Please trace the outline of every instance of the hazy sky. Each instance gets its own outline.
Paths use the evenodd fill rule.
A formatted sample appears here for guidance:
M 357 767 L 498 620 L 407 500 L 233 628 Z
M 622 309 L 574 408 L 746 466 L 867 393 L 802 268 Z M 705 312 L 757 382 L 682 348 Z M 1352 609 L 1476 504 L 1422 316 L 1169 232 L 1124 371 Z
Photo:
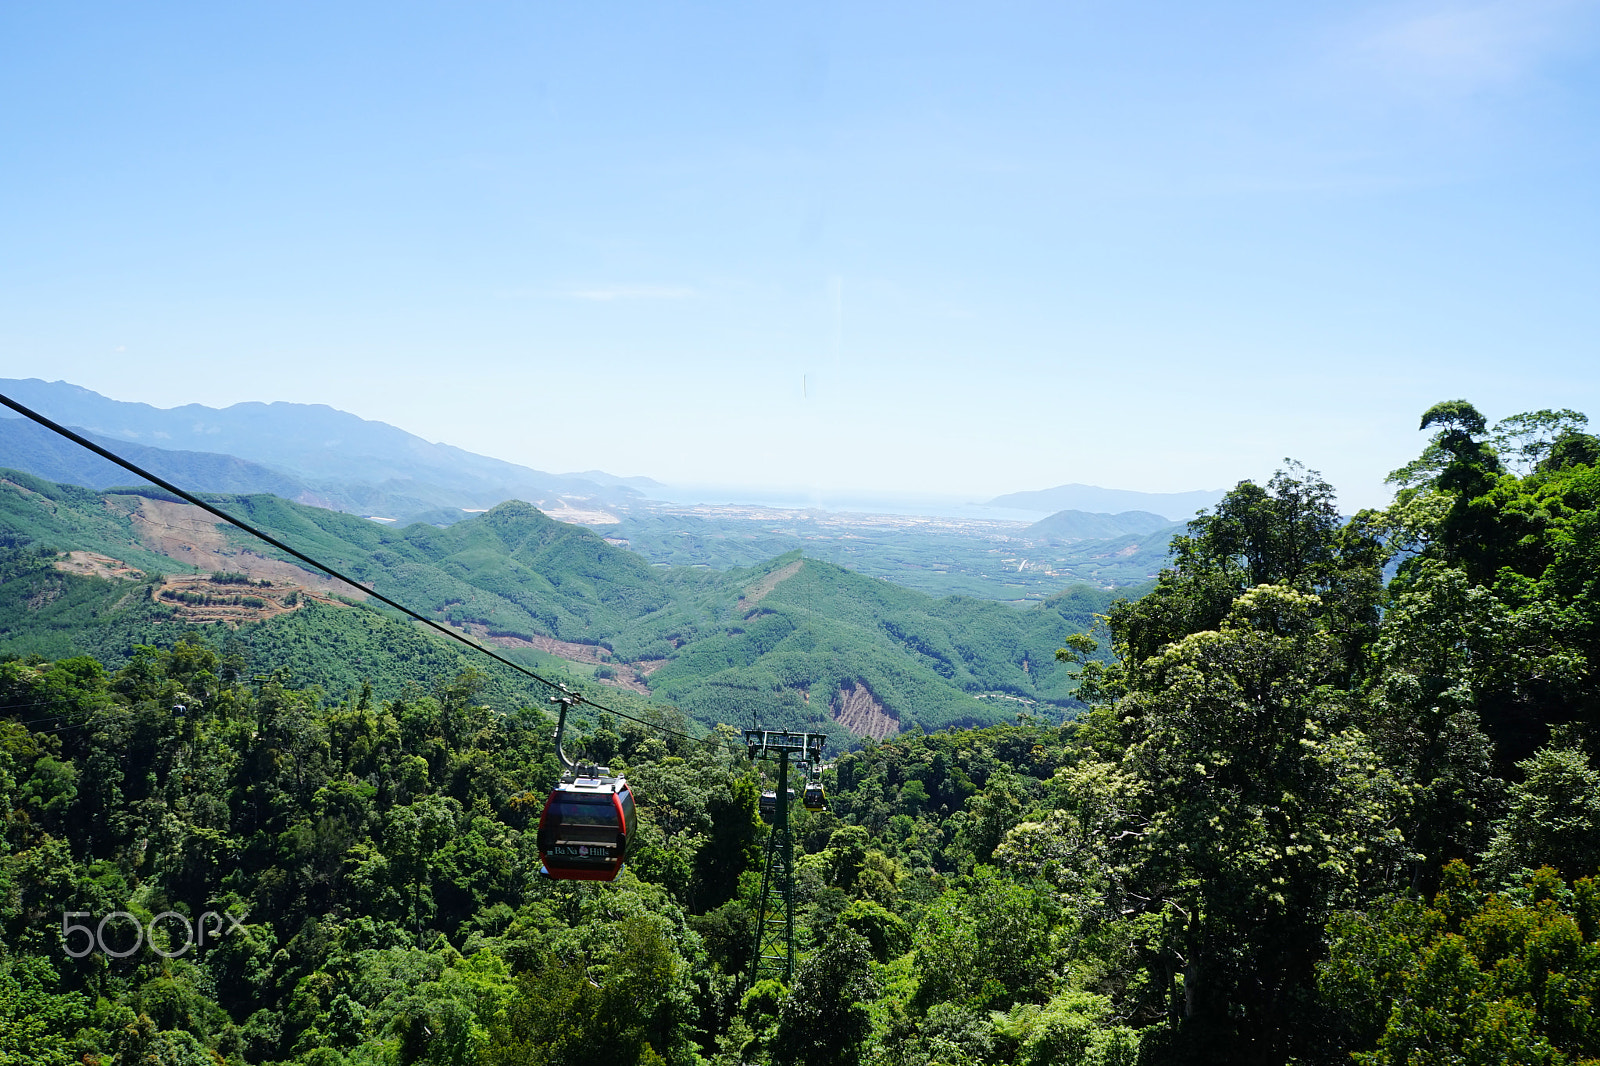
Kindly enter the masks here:
M 1157 492 L 1222 487 L 1292 456 L 1324 471 L 1351 507 L 1385 501 L 1382 475 L 1419 451 L 1418 415 L 1435 401 L 1465 396 L 1492 418 L 1545 406 L 1600 412 L 1600 93 L 1597 3 L 1048 3 L 385 3 L 0 4 L 0 376 L 64 378 L 113 397 L 167 405 L 280 399 L 328 404 L 463 447 L 553 471 L 595 468 L 680 482 L 989 495 L 1074 481 Z

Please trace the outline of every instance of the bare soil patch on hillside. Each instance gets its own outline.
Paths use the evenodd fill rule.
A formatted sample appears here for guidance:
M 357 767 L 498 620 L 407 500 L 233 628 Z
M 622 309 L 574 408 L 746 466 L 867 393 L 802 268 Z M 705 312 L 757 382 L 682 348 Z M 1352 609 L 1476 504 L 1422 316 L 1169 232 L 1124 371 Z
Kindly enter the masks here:
M 193 505 L 141 498 L 129 516 L 142 545 L 169 557 L 189 563 L 203 570 L 237 572 L 258 580 L 265 579 L 277 584 L 294 585 L 326 594 L 333 593 L 357 599 L 366 599 L 366 594 L 338 580 L 282 560 L 271 558 L 229 542 L 214 516 Z
M 745 589 L 740 598 L 745 609 L 749 609 L 757 604 L 780 584 L 800 571 L 804 560 L 796 560 L 771 572 Z
M 639 664 L 626 664 L 618 661 L 602 646 L 564 641 L 539 634 L 520 636 L 504 634 L 490 635 L 487 627 L 479 623 L 470 623 L 461 628 L 483 643 L 504 648 L 535 648 L 568 661 L 592 665 L 611 665 L 616 671 L 613 677 L 595 677 L 598 682 L 646 696 L 650 695 L 650 689 L 643 679 L 667 660 L 647 660 Z
M 486 644 L 507 648 L 534 648 L 570 661 L 596 665 L 613 661 L 606 649 L 597 645 L 569 642 L 538 634 L 523 636 L 506 634 L 490 635 L 488 627 L 478 623 L 468 623 L 463 628 L 473 636 Z
M 119 580 L 141 580 L 145 577 L 144 573 L 119 560 L 97 553 L 86 551 L 72 551 L 57 559 L 51 564 L 57 570 L 82 576 Z
M 651 694 L 649 687 L 635 676 L 631 670 L 623 668 L 613 678 L 598 677 L 594 679 L 601 684 L 626 690 L 647 697 Z
M 158 602 L 176 609 L 179 618 L 185 621 L 204 623 L 224 622 L 232 626 L 261 621 L 296 610 L 311 601 L 340 607 L 344 605 L 323 591 L 312 590 L 294 582 L 253 583 L 219 582 L 203 576 L 177 576 L 164 579 L 154 590 Z
M 899 732 L 901 727 L 898 719 L 890 715 L 884 707 L 864 684 L 843 684 L 833 699 L 831 707 L 833 719 L 845 728 L 860 736 L 868 736 L 880 741 Z

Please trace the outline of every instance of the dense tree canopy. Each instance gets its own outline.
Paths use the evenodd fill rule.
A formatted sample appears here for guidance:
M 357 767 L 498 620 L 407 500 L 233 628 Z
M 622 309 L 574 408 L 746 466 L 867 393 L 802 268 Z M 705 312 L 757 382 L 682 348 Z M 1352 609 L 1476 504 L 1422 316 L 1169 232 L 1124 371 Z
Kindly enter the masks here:
M 1539 411 L 1490 424 L 1466 401 L 1448 401 L 1423 415 L 1429 438 L 1385 510 L 1342 517 L 1331 485 L 1293 463 L 1262 484 L 1245 481 L 1187 527 L 1153 593 L 1111 608 L 1095 638 L 1073 637 L 1058 656 L 1090 710 L 1063 725 L 1019 708 L 1014 725 L 904 733 L 830 757 L 828 811 L 794 811 L 798 967 L 791 982 L 746 983 L 767 829 L 756 799 L 775 784 L 725 727 L 696 742 L 673 708 L 627 705 L 670 731 L 600 715 L 582 723 L 573 745 L 630 776 L 642 819 L 623 875 L 611 885 L 543 881 L 532 833 L 557 768 L 547 716 L 481 676 L 451 669 L 380 695 L 356 685 L 334 698 L 279 671 L 247 676 L 226 634 L 135 648 L 110 669 L 90 656 L 11 658 L 0 673 L 0 1062 L 278 1064 L 543 1063 L 986 1064 L 1584 1062 L 1600 1059 L 1600 685 L 1600 446 L 1575 411 Z M 961 640 L 932 625 L 899 637 L 959 659 Z

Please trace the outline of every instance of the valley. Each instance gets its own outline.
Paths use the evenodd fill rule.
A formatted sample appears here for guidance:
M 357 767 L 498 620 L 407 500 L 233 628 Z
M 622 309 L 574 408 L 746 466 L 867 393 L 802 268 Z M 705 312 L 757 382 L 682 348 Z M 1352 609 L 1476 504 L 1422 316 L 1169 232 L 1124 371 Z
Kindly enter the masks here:
M 830 544 L 864 528 L 884 539 L 918 529 L 937 546 L 932 522 L 868 515 L 864 522 L 810 514 L 797 523 L 780 513 L 744 509 L 731 519 L 705 510 L 678 518 L 721 524 L 719 567 L 652 560 L 583 526 L 558 522 L 526 503 L 508 502 L 444 527 L 418 523 L 399 528 L 266 495 L 214 497 L 221 506 L 439 621 L 529 666 L 602 691 L 673 704 L 705 726 L 760 716 L 774 725 L 830 732 L 846 746 L 904 731 L 1004 721 L 1020 706 L 1041 707 L 1057 718 L 1075 713 L 1072 677 L 1052 656 L 1069 636 L 1090 627 L 1116 594 L 1082 582 L 1028 604 L 965 596 L 938 597 L 821 557 Z M 360 654 L 340 650 L 340 635 L 363 629 L 413 630 L 342 582 L 316 572 L 188 504 L 129 492 L 96 493 L 15 473 L 0 482 L 0 514 L 7 514 L 17 571 L 0 585 L 0 651 L 14 654 L 84 651 L 119 663 L 136 643 L 172 644 L 184 634 L 282 659 L 287 639 L 296 677 L 334 692 L 364 683 L 389 696 L 411 671 L 397 666 L 384 641 L 365 640 Z M 960 535 L 989 539 L 996 554 L 1011 547 L 1000 533 L 969 522 Z M 501 689 L 511 701 L 522 682 L 501 667 Z M 760 547 L 789 549 L 741 566 Z M 759 525 L 775 540 L 739 536 Z M 436 638 L 416 632 L 404 645 Z
M 674 704 L 704 726 L 761 716 L 781 726 L 829 731 L 848 745 L 918 727 L 929 729 L 1003 721 L 1022 707 L 1059 718 L 1077 713 L 1070 672 L 1052 657 L 1069 635 L 1088 629 L 1113 600 L 1143 589 L 1165 563 L 1175 524 L 1153 513 L 1099 514 L 1067 511 L 1026 522 L 1021 513 L 965 504 L 956 516 L 670 501 L 655 481 L 604 474 L 553 475 L 424 441 L 393 427 L 314 405 L 260 404 L 166 410 L 115 401 L 61 382 L 4 382 L 102 442 L 432 619 L 533 668 L 597 690 Z M 398 691 L 389 678 L 413 676 L 379 646 L 341 657 L 307 636 L 311 618 L 348 636 L 365 594 L 156 489 L 125 486 L 136 476 L 24 419 L 0 419 L 0 459 L 25 467 L 0 476 L 0 534 L 35 563 L 88 582 L 49 621 L 35 612 L 61 595 L 23 561 L 0 648 L 16 655 L 73 647 L 119 663 L 142 641 L 170 645 L 184 631 L 205 631 L 240 648 L 274 649 L 308 682 L 337 688 L 370 681 L 384 695 Z M 383 608 L 363 608 L 383 626 L 404 625 Z M 508 699 L 521 683 L 508 675 L 497 682 Z M 227 448 L 228 452 L 182 450 L 184 443 Z M 120 586 L 142 582 L 142 599 Z
M 656 565 L 726 570 L 753 566 L 792 550 L 935 596 L 957 595 L 1022 604 L 1041 602 L 1075 581 L 1116 589 L 1149 581 L 1166 562 L 1168 540 L 1182 525 L 1152 513 L 1028 512 L 978 504 L 956 509 L 967 515 L 884 513 L 859 500 L 848 510 L 711 502 L 673 502 L 678 494 L 647 478 L 617 478 L 602 472 L 554 475 L 423 440 L 397 428 L 317 405 L 243 403 L 222 410 L 192 405 L 168 410 L 113 400 L 66 383 L 8 379 L 0 387 L 175 483 L 197 492 L 270 496 L 359 517 L 396 530 L 418 523 L 445 528 L 510 500 L 525 501 L 558 521 L 583 525 Z M 0 418 L 0 463 L 54 482 L 106 491 L 138 480 L 125 470 L 22 418 Z M 1067 486 L 1025 497 L 1019 506 L 1044 506 L 1044 501 L 1091 501 L 1095 506 L 1152 507 L 1186 517 L 1216 493 L 1148 494 Z M 151 546 L 159 552 L 160 508 L 144 508 L 136 520 L 150 524 Z M 205 550 L 211 534 L 198 535 L 185 551 Z
M 1168 543 L 1181 524 L 1159 522 L 1157 528 L 1065 540 L 1024 521 L 801 510 L 745 505 L 681 505 L 636 501 L 607 515 L 604 523 L 582 520 L 614 544 L 627 547 L 657 564 L 717 569 L 753 565 L 772 556 L 796 549 L 852 570 L 934 595 L 960 595 L 1020 604 L 1043 601 L 1075 581 L 1110 589 L 1146 583 L 1166 564 Z

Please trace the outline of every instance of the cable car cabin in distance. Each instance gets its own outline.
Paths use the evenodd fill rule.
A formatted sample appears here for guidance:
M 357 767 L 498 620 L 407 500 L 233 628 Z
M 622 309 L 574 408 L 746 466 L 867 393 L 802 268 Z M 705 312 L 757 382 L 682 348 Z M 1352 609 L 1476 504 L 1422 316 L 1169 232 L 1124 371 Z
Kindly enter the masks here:
M 774 789 L 762 792 L 759 801 L 759 813 L 763 820 L 770 823 L 776 815 L 777 809 L 777 793 Z M 792 807 L 794 803 L 795 794 L 793 789 L 787 789 L 787 796 L 788 804 Z
M 537 844 L 543 866 L 540 872 L 551 879 L 563 880 L 613 881 L 619 874 L 637 823 L 633 796 L 626 779 L 609 776 L 608 768 L 598 767 L 591 776 L 566 775 L 549 796 L 538 829 Z
M 814 779 L 805 785 L 802 795 L 802 804 L 809 811 L 823 811 L 828 809 L 825 793 L 821 781 Z

